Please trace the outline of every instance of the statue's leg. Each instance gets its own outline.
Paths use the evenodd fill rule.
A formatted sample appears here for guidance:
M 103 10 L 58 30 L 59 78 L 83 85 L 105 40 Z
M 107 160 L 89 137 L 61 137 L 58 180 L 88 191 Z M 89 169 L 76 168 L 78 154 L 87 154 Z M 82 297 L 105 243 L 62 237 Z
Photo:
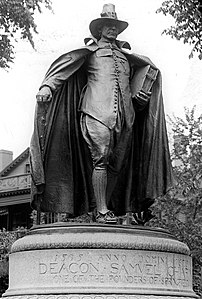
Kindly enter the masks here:
M 103 223 L 116 223 L 117 219 L 112 212 L 108 209 L 107 204 L 106 192 L 107 188 L 107 169 L 109 148 L 111 140 L 111 133 L 109 129 L 103 124 L 89 115 L 82 115 L 81 121 L 81 125 L 83 136 L 89 147 L 91 154 L 93 162 L 92 184 L 93 186 L 94 195 L 96 203 L 96 213 L 95 218 L 96 222 Z
M 99 223 L 117 223 L 117 218 L 112 211 L 109 210 L 107 206 L 106 194 L 107 184 L 107 167 L 105 166 L 101 167 L 95 167 L 93 171 L 92 180 L 92 181 L 94 192 L 96 203 L 96 210 L 95 221 Z
M 93 171 L 92 178 L 92 183 L 94 191 L 94 193 L 96 201 L 97 211 L 103 214 L 105 214 L 109 211 L 107 207 L 106 201 L 106 197 L 107 179 L 107 171 L 106 167 L 102 166 L 104 167 L 95 167 Z

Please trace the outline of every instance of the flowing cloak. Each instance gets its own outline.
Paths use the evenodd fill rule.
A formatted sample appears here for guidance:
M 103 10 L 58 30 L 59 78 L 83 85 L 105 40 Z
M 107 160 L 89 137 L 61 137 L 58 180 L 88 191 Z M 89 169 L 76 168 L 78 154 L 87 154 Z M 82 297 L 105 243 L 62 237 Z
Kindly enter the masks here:
M 53 99 L 49 102 L 38 102 L 36 106 L 34 129 L 30 147 L 30 158 L 32 179 L 31 196 L 31 204 L 34 209 L 46 212 L 55 212 L 68 213 L 76 216 L 84 214 L 92 210 L 95 206 L 91 179 L 92 171 L 92 163 L 89 151 L 83 139 L 79 123 L 80 115 L 78 108 L 82 91 L 87 81 L 85 70 L 85 62 L 88 56 L 98 48 L 92 45 L 65 54 L 58 58 L 50 67 L 41 86 L 49 86 L 53 91 Z M 173 180 L 163 104 L 161 75 L 159 71 L 157 78 L 153 85 L 151 98 L 145 109 L 141 111 L 137 110 L 133 127 L 133 141 L 127 162 L 122 167 L 118 175 L 113 172 L 113 161 L 111 161 L 112 168 L 108 170 L 108 186 L 113 186 L 112 190 L 107 188 L 107 206 L 118 215 L 122 215 L 127 212 L 139 212 L 147 209 L 154 202 L 155 198 L 165 194 L 172 185 Z M 136 75 L 134 71 L 149 64 L 156 68 L 148 58 L 139 55 L 124 53 L 129 62 L 132 74 Z

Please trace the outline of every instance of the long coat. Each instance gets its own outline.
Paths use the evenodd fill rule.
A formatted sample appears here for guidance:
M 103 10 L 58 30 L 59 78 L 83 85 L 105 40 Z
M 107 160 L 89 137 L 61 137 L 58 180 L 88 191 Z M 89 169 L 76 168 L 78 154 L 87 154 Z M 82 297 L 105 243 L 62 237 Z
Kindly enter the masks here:
M 82 90 L 86 83 L 85 62 L 88 56 L 98 48 L 96 44 L 67 53 L 58 58 L 50 67 L 42 84 L 49 86 L 54 90 L 51 102 L 45 103 L 37 103 L 36 108 L 34 130 L 30 147 L 30 154 L 32 181 L 32 194 L 31 205 L 35 210 L 54 212 L 65 212 L 77 216 L 88 212 L 95 207 L 91 178 L 92 172 L 92 163 L 89 151 L 82 137 L 79 122 L 80 116 L 78 110 L 79 101 Z M 118 216 L 130 211 L 137 212 L 145 210 L 154 202 L 155 198 L 166 193 L 172 185 L 172 174 L 162 96 L 161 75 L 159 71 L 157 78 L 153 86 L 150 102 L 143 111 L 136 111 L 135 121 L 133 127 L 133 144 L 127 162 L 122 168 L 118 176 L 113 174 L 113 170 L 108 172 L 108 180 L 113 186 L 113 190 L 107 190 L 108 207 L 114 211 Z M 136 70 L 149 64 L 155 67 L 148 58 L 139 55 L 124 53 L 130 64 L 131 70 L 134 75 Z

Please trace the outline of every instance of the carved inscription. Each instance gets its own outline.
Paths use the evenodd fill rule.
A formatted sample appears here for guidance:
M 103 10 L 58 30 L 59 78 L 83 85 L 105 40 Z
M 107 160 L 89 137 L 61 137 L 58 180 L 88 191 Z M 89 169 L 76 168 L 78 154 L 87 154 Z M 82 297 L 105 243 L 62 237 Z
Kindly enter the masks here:
M 45 278 L 57 285 L 65 284 L 78 285 L 88 284 L 88 286 L 102 285 L 133 286 L 147 286 L 160 288 L 165 287 L 173 289 L 185 289 L 191 287 L 191 262 L 190 257 L 183 255 L 157 252 L 157 253 L 138 251 L 130 252 L 118 250 L 114 254 L 114 250 L 105 252 L 104 250 L 84 250 L 79 249 L 75 250 L 64 250 L 56 254 L 49 259 L 45 258 L 41 259 L 38 266 L 40 277 L 41 279 Z

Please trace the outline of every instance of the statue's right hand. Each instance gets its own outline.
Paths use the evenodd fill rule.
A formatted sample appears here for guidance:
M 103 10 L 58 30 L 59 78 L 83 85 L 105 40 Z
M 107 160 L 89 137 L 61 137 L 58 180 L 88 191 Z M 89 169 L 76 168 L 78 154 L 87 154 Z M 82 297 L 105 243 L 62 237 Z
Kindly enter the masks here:
M 37 100 L 37 102 L 47 102 L 51 101 L 52 97 L 52 92 L 50 88 L 51 87 L 45 86 L 43 86 L 39 91 L 36 96 Z

